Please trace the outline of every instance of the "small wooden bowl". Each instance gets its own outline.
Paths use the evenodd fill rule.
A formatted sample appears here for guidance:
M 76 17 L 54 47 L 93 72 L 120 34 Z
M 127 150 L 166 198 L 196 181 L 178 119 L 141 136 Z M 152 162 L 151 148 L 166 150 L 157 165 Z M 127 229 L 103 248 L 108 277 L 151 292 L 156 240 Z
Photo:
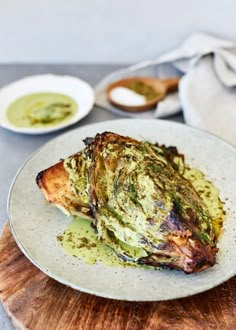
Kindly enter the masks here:
M 158 102 L 165 98 L 165 96 L 169 93 L 177 90 L 178 88 L 179 77 L 174 77 L 166 79 L 159 79 L 148 77 L 129 77 L 112 83 L 107 87 L 106 92 L 107 97 L 110 103 L 116 107 L 129 112 L 141 112 L 149 110 L 155 107 Z M 111 98 L 110 94 L 111 90 L 117 87 L 127 87 L 132 81 L 140 81 L 152 87 L 158 94 L 158 96 L 146 102 L 145 104 L 137 106 L 131 106 L 118 103 Z

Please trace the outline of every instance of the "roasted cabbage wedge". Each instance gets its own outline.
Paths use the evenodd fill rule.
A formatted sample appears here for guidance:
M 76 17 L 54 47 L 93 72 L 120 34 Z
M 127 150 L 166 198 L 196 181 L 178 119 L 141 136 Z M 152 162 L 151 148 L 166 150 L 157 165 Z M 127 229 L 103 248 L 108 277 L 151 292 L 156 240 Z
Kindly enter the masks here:
M 216 244 L 215 233 L 212 224 L 212 220 L 204 203 L 195 190 L 190 182 L 183 177 L 184 166 L 184 157 L 178 154 L 177 148 L 161 146 L 146 141 L 140 142 L 131 138 L 108 132 L 105 132 L 94 137 L 85 139 L 85 147 L 82 151 L 39 173 L 36 180 L 46 199 L 51 203 L 57 206 L 67 214 L 82 214 L 91 220 L 99 238 L 108 245 L 125 261 L 157 267 L 158 266 L 180 269 L 187 273 L 198 272 L 215 264 Z

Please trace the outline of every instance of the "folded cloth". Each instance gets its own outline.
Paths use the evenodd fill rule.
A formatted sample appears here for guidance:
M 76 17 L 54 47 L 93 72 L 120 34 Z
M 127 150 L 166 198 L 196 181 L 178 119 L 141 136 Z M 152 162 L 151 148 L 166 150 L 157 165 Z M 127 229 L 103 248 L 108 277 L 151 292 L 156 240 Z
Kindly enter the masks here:
M 128 116 L 136 116 L 133 114 L 125 113 L 111 106 L 106 99 L 105 89 L 109 83 L 127 76 L 155 76 L 161 78 L 178 75 L 182 77 L 179 84 L 179 93 L 169 95 L 163 101 L 159 102 L 155 111 L 151 111 L 135 115 L 139 117 L 157 118 L 168 116 L 178 112 L 182 108 L 185 121 L 188 125 L 202 129 L 217 135 L 231 143 L 236 145 L 236 42 L 226 40 L 217 38 L 204 34 L 194 34 L 184 42 L 180 48 L 169 52 L 156 59 L 139 63 L 113 73 L 106 77 L 95 87 L 96 101 L 97 105 L 115 112 Z

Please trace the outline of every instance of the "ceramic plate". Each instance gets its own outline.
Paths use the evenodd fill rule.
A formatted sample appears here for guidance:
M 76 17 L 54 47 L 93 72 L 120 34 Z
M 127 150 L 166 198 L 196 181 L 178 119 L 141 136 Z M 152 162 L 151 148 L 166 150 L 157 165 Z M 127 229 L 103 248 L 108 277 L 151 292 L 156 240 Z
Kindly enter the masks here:
M 61 129 L 71 125 L 77 122 L 86 116 L 92 109 L 94 102 L 94 93 L 92 87 L 87 83 L 75 77 L 69 76 L 62 76 L 48 74 L 42 75 L 30 76 L 14 82 L 0 89 L 0 126 L 19 133 L 32 134 L 42 134 L 47 133 Z M 10 104 L 18 98 L 25 95 L 33 93 L 58 93 L 64 94 L 74 99 L 78 105 L 78 109 L 71 119 L 54 126 L 30 128 L 17 127 L 10 123 L 6 115 L 7 110 Z
M 23 252 L 35 265 L 52 278 L 75 289 L 101 296 L 110 298 L 134 301 L 154 301 L 172 299 L 192 295 L 209 289 L 225 281 L 236 274 L 236 172 L 236 150 L 225 142 L 211 135 L 184 125 L 166 121 L 152 120 L 124 119 L 85 126 L 62 135 L 52 140 L 34 154 L 19 171 L 12 185 L 9 196 L 8 209 L 11 228 L 14 238 Z M 219 189 L 221 198 L 225 203 L 227 215 L 224 225 L 224 230 L 218 245 L 219 249 L 215 266 L 197 274 L 187 275 L 179 271 L 109 267 L 102 264 L 89 265 L 74 257 L 65 254 L 56 237 L 63 232 L 67 225 L 72 219 L 65 216 L 58 209 L 46 204 L 42 194 L 35 183 L 35 178 L 38 172 L 56 163 L 59 159 L 70 155 L 83 148 L 83 139 L 108 130 L 139 139 L 145 138 L 152 141 L 177 146 L 180 152 L 185 154 L 187 163 L 202 170 L 206 175 Z

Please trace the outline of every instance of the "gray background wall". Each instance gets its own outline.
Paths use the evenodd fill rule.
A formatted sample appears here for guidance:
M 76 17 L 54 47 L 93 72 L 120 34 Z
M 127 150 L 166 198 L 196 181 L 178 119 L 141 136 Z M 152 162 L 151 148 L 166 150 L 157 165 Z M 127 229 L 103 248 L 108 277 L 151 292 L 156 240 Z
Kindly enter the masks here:
M 0 63 L 19 62 L 80 62 L 84 63 L 97 62 L 132 62 L 154 57 L 175 46 L 191 33 L 199 31 L 211 33 L 236 40 L 236 0 L 230 0 L 95 0 L 0 0 Z

